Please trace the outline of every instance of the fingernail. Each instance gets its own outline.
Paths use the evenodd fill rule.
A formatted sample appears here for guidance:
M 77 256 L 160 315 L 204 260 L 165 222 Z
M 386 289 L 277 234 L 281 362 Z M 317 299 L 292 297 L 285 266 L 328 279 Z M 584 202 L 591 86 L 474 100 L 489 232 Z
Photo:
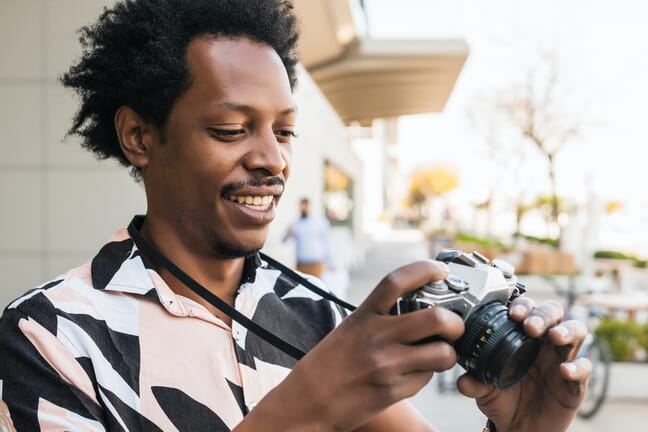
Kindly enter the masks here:
M 544 323 L 543 319 L 538 316 L 534 316 L 529 319 L 528 324 L 531 327 L 536 330 L 541 331 L 544 324 Z
M 518 315 L 522 315 L 526 314 L 527 310 L 528 310 L 525 306 L 521 305 L 516 305 L 511 309 L 511 313 L 514 314 Z
M 568 330 L 566 327 L 562 326 L 557 326 L 553 328 L 553 331 L 558 333 L 561 337 L 561 338 L 565 338 L 568 334 Z
M 577 371 L 577 367 L 572 363 L 566 363 L 565 365 L 565 369 L 566 367 L 568 373 L 571 375 L 575 374 Z

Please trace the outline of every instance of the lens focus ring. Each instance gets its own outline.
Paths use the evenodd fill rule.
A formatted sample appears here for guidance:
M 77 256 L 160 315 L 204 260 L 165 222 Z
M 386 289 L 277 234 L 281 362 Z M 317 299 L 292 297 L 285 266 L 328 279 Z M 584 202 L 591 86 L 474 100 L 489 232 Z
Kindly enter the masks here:
M 493 302 L 488 304 L 480 306 L 470 314 L 466 322 L 466 333 L 454 343 L 459 363 L 469 372 L 483 382 L 493 384 L 501 388 L 509 387 L 519 380 L 528 370 L 535 360 L 539 349 L 539 341 L 529 337 L 518 323 L 511 320 L 508 316 L 508 309 L 500 303 Z

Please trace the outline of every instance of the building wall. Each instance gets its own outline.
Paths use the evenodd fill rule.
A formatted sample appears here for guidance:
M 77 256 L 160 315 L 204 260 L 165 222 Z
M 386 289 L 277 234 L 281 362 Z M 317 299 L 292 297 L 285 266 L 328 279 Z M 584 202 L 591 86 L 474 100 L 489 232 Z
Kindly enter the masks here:
M 4 282 L 0 289 L 0 306 L 23 291 L 58 274 L 64 269 L 84 262 L 118 226 L 128 222 L 130 215 L 144 209 L 142 188 L 132 182 L 127 173 L 109 162 L 98 163 L 91 154 L 81 150 L 77 139 L 62 141 L 76 108 L 76 100 L 57 83 L 57 78 L 79 54 L 76 29 L 99 14 L 102 2 L 91 0 L 2 0 L 0 5 L 0 271 Z
M 24 291 L 90 259 L 115 229 L 128 223 L 133 214 L 146 211 L 143 188 L 132 180 L 125 169 L 110 161 L 96 161 L 92 155 L 81 148 L 77 138 L 63 139 L 77 106 L 76 98 L 58 84 L 57 79 L 81 53 L 75 30 L 95 19 L 109 0 L 1 0 L 0 5 L 0 273 L 4 282 L 0 289 L 0 308 Z M 276 257 L 292 263 L 292 245 L 281 243 L 280 237 L 290 221 L 297 216 L 297 201 L 302 196 L 311 196 L 316 211 L 320 211 L 323 177 L 323 160 L 327 157 L 353 175 L 361 172 L 361 164 L 350 149 L 346 129 L 306 73 L 301 69 L 301 83 L 296 96 L 300 112 L 299 129 L 300 137 L 294 147 L 292 175 L 265 250 Z
M 304 69 L 300 67 L 298 87 L 295 96 L 299 112 L 297 127 L 298 138 L 293 146 L 292 173 L 287 185 L 286 192 L 281 201 L 279 214 L 272 227 L 264 251 L 287 263 L 294 263 L 294 245 L 290 243 L 282 243 L 281 239 L 289 225 L 299 215 L 298 208 L 300 198 L 306 197 L 310 198 L 312 213 L 323 213 L 324 161 L 329 160 L 354 178 L 354 193 L 359 209 L 354 214 L 354 226 L 359 226 L 362 204 L 362 163 L 351 148 L 349 132 L 314 82 Z M 340 264 L 349 265 L 350 257 L 343 255 L 342 251 L 348 252 L 352 246 L 351 242 L 360 242 L 356 234 L 339 230 L 334 233 L 334 250 L 339 251 Z

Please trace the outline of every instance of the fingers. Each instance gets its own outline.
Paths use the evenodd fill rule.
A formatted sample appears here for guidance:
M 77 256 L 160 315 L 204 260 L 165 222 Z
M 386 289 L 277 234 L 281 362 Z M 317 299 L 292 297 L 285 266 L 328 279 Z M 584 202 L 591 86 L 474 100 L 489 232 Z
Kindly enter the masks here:
M 459 392 L 468 397 L 479 400 L 487 397 L 496 389 L 495 385 L 482 383 L 473 376 L 467 373 L 460 376 L 457 381 L 457 388 Z
M 569 320 L 561 323 L 551 328 L 547 333 L 547 337 L 552 344 L 559 347 L 566 347 L 568 348 L 565 353 L 565 359 L 570 360 L 574 359 L 577 355 L 587 335 L 587 329 L 584 323 L 574 320 Z
M 550 343 L 558 347 L 565 347 L 559 352 L 563 353 L 565 359 L 572 359 L 576 357 L 587 335 L 587 329 L 583 323 L 575 320 L 561 322 L 564 317 L 564 312 L 560 303 L 553 301 L 549 301 L 537 307 L 532 299 L 520 297 L 511 304 L 510 311 L 510 315 L 513 320 L 523 323 L 525 331 L 532 337 L 539 337 L 545 334 Z
M 579 383 L 574 389 L 582 388 L 592 372 L 592 366 L 589 360 L 581 357 L 574 360 L 561 363 L 559 367 L 559 372 L 562 378 L 568 381 Z M 494 385 L 482 383 L 470 374 L 466 373 L 459 377 L 457 384 L 459 392 L 468 397 L 483 401 L 488 398 L 496 394 L 497 389 Z
M 516 321 L 521 321 L 525 319 L 531 311 L 532 311 L 536 308 L 536 304 L 534 300 L 528 297 L 523 296 L 515 299 L 510 306 L 509 315 Z
M 439 341 L 413 346 L 408 346 L 403 349 L 403 353 L 401 367 L 401 371 L 407 374 L 418 371 L 429 371 L 440 372 L 451 368 L 457 363 L 457 356 L 453 346 L 446 342 Z
M 581 357 L 571 361 L 561 363 L 559 370 L 562 377 L 567 380 L 572 381 L 583 382 L 587 380 L 591 374 L 592 370 L 592 365 L 590 361 L 586 358 Z
M 358 309 L 369 309 L 374 312 L 387 314 L 398 298 L 409 292 L 414 290 L 431 281 L 444 279 L 448 274 L 448 269 L 446 264 L 442 262 L 433 260 L 422 260 L 410 264 L 397 269 L 386 275 Z
M 400 400 L 414 396 L 432 379 L 434 371 L 429 370 L 424 371 L 417 371 L 409 374 L 400 386 L 396 387 L 395 391 L 391 390 L 392 393 L 396 393 L 394 399 Z
M 564 316 L 564 312 L 562 307 L 558 301 L 548 301 L 534 308 L 534 301 L 528 298 L 520 297 L 513 301 L 510 308 L 510 315 L 512 319 L 519 322 L 523 322 L 524 329 L 531 337 L 540 337 L 550 328 L 561 322 Z
M 399 341 L 404 344 L 412 344 L 432 336 L 437 336 L 447 342 L 453 342 L 463 334 L 464 330 L 464 321 L 460 316 L 453 312 L 442 307 L 432 307 L 394 317 L 390 326 L 386 329 L 385 335 Z

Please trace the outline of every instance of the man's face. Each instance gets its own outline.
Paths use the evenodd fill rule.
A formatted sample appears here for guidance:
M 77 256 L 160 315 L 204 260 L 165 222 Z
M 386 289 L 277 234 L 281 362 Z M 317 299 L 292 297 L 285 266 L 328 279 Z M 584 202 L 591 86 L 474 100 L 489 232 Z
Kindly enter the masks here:
M 187 59 L 192 79 L 189 89 L 178 98 L 161 133 L 162 139 L 151 150 L 148 163 L 143 171 L 149 204 L 148 215 L 160 220 L 176 233 L 185 246 L 205 253 L 222 257 L 233 257 L 247 254 L 262 247 L 289 174 L 291 145 L 296 115 L 287 73 L 279 57 L 272 48 L 246 39 L 203 38 L 192 41 L 188 46 Z
M 309 205 L 308 201 L 303 200 L 301 201 L 300 202 L 300 213 L 302 217 L 307 217 L 309 212 Z

